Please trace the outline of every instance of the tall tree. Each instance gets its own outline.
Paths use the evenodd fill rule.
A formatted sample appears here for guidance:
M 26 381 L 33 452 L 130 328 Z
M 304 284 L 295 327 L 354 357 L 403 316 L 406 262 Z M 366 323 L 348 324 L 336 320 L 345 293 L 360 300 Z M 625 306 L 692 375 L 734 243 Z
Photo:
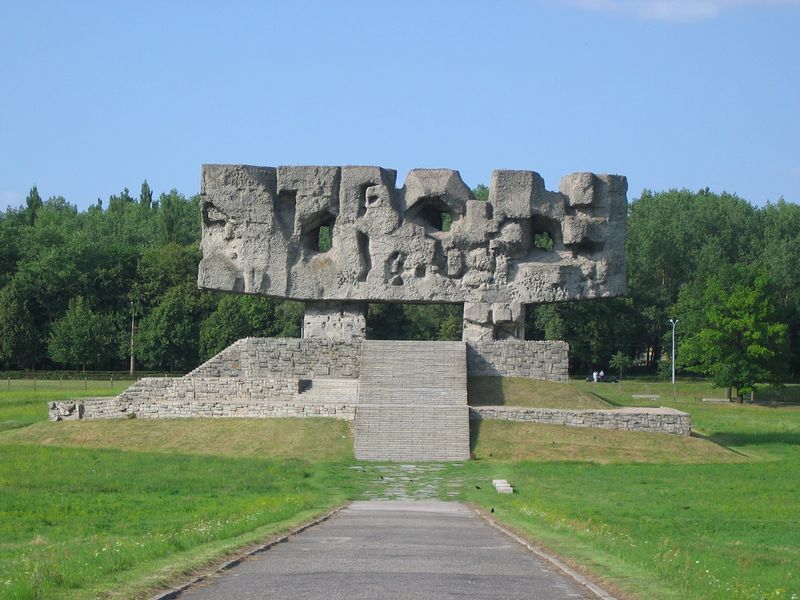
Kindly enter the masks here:
M 246 337 L 267 337 L 276 334 L 275 309 L 276 301 L 271 299 L 252 296 L 226 294 L 220 298 L 216 308 L 201 324 L 200 335 L 200 354 L 201 360 L 207 359 L 219 352 L 237 340 Z
M 153 198 L 153 194 L 151 189 L 146 179 L 142 182 L 139 199 L 139 203 L 141 208 L 146 210 L 151 208 Z
M 766 274 L 757 274 L 737 266 L 709 279 L 705 291 L 705 325 L 696 333 L 691 335 L 683 342 L 680 361 L 683 366 L 710 376 L 717 387 L 736 387 L 740 400 L 743 394 L 754 390 L 757 384 L 779 381 L 788 374 L 788 327 L 782 315 L 775 286 Z
M 106 322 L 102 315 L 93 311 L 86 300 L 81 295 L 70 299 L 68 310 L 65 315 L 54 323 L 48 346 L 50 358 L 55 362 L 66 366 L 81 367 L 85 370 L 87 366 L 97 366 L 104 360 L 112 346 L 112 337 Z
M 0 361 L 7 365 L 22 368 L 34 368 L 39 358 L 39 336 L 38 329 L 33 319 L 28 300 L 23 292 L 12 282 L 0 290 Z
M 26 203 L 28 220 L 28 224 L 32 226 L 35 225 L 39 210 L 41 209 L 43 202 L 36 185 L 34 185 L 31 189 L 26 199 Z
M 197 366 L 199 359 L 200 324 L 207 316 L 214 301 L 210 295 L 201 293 L 192 282 L 169 288 L 159 304 L 141 320 L 138 339 L 139 357 L 147 367 L 175 371 L 187 371 Z

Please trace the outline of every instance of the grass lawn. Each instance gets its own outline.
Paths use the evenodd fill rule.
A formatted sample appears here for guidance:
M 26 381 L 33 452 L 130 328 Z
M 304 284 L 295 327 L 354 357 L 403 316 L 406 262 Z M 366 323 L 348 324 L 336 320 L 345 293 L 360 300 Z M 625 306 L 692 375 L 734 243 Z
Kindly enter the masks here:
M 594 385 L 577 380 L 566 385 L 579 394 L 593 394 L 609 404 L 671 406 L 691 413 L 698 436 L 687 439 L 666 435 L 572 429 L 503 422 L 482 422 L 472 436 L 477 460 L 466 466 L 474 481 L 506 478 L 516 488 L 512 496 L 500 496 L 488 485 L 464 487 L 462 498 L 488 509 L 493 508 L 498 519 L 606 579 L 624 596 L 651 599 L 695 598 L 720 599 L 800 598 L 800 407 L 700 403 L 698 397 L 723 395 L 703 382 L 680 382 L 673 402 L 671 384 L 641 381 Z M 633 394 L 659 394 L 656 400 L 632 399 Z
M 47 423 L 46 401 L 76 395 L 74 391 L 61 395 L 56 391 L 27 391 L 0 394 L 0 476 L 0 598 L 116 598 L 147 597 L 153 588 L 185 576 L 181 574 L 213 562 L 229 552 L 291 527 L 358 495 L 361 475 L 347 468 L 353 464 L 352 435 L 347 422 L 324 419 L 286 420 L 126 420 Z M 98 395 L 102 391 L 89 385 L 84 395 Z
M 800 599 L 800 406 L 703 404 L 697 398 L 723 395 L 702 381 L 679 382 L 674 401 L 670 383 L 631 379 L 618 384 L 471 381 L 470 386 L 507 404 L 559 407 L 665 405 L 690 412 L 697 435 L 690 438 L 659 434 L 583 429 L 494 421 L 475 422 L 471 436 L 476 459 L 461 467 L 448 467 L 463 483 L 459 498 L 494 511 L 494 517 L 606 581 L 620 597 L 662 600 L 682 598 L 726 599 Z M 373 469 L 354 470 L 349 424 L 332 420 L 132 420 L 47 423 L 45 403 L 56 391 L 0 394 L 0 473 L 0 598 L 144 598 L 152 588 L 237 548 L 265 537 L 380 485 Z M 506 477 L 515 488 L 514 495 L 496 495 L 489 481 Z M 656 394 L 658 399 L 633 399 L 634 394 Z M 783 402 L 798 390 L 786 387 Z
M 40 380 L 36 381 L 36 391 L 32 380 L 10 380 L 0 381 L 0 431 L 26 426 L 38 421 L 46 420 L 48 415 L 47 401 L 64 400 L 71 398 L 86 397 L 113 396 L 127 389 L 133 382 L 126 380 L 112 382 L 92 380 L 83 381 L 69 380 Z
M 584 391 L 562 383 L 516 378 L 486 377 L 470 377 L 468 381 L 468 390 L 469 404 L 475 406 L 488 406 L 497 405 L 520 406 L 539 408 L 600 409 L 614 408 L 610 404 L 600 398 L 589 390 Z

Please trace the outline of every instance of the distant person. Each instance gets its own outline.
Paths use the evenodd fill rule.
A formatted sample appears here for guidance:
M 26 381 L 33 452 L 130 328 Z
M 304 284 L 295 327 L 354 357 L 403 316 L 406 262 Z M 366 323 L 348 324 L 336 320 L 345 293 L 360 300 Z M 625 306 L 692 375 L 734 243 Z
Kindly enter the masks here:
M 595 370 L 594 370 L 592 375 L 592 379 L 594 383 L 597 383 L 598 379 L 598 372 Z
M 605 379 L 605 374 L 603 370 L 601 368 L 601 371 L 599 373 L 599 379 L 600 381 L 604 381 Z

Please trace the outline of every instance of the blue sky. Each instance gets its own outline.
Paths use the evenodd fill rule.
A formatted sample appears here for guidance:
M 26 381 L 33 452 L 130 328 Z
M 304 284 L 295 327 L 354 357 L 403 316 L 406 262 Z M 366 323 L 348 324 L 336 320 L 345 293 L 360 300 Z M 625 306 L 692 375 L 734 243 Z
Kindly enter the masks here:
M 800 203 L 800 0 L 577 0 L 377 2 L 132 2 L 0 2 L 0 209 L 21 204 L 34 183 L 44 197 L 61 195 L 81 208 L 128 187 L 135 196 L 145 178 L 157 194 L 175 188 L 187 195 L 197 193 L 202 163 L 295 164 L 372 164 L 398 169 L 400 183 L 412 167 L 457 168 L 470 186 L 488 182 L 494 168 L 532 169 L 542 174 L 549 189 L 557 189 L 560 176 L 577 170 L 626 174 L 632 200 L 644 189 L 699 188 L 733 192 L 757 205 L 780 198 Z

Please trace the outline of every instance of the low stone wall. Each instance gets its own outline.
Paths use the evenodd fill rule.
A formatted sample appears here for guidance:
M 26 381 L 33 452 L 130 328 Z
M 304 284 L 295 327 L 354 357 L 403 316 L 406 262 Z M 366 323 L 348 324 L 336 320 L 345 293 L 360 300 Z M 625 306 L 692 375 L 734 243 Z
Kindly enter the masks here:
M 562 382 L 568 381 L 568 357 L 569 345 L 562 341 L 535 341 L 505 340 L 501 341 L 471 342 L 467 344 L 467 367 L 469 376 L 497 376 L 520 377 Z
M 307 403 L 295 398 L 289 401 L 204 398 L 198 400 L 189 398 L 164 400 L 142 396 L 137 399 L 103 398 L 90 398 L 73 401 L 52 402 L 48 405 L 50 421 L 90 419 L 141 418 L 193 418 L 197 417 L 242 418 L 326 417 L 347 420 L 355 420 L 357 404 L 351 401 L 339 402 Z M 602 410 L 571 410 L 497 406 L 469 407 L 470 420 L 490 419 L 565 426 L 690 435 L 691 421 L 689 414 L 669 408 L 633 408 Z
M 361 340 L 339 341 L 323 339 L 299 338 L 246 338 L 238 341 L 190 373 L 187 377 L 281 378 L 304 378 L 308 379 L 323 378 L 358 378 L 361 356 Z
M 470 407 L 470 418 L 476 420 L 491 419 L 516 421 L 520 422 L 578 427 L 666 433 L 680 435 L 691 435 L 691 416 L 687 413 L 669 408 L 630 408 L 603 410 L 575 410 L 497 406 L 487 406 L 485 407 Z
M 170 378 L 162 377 L 144 378 L 139 380 L 118 396 L 118 400 L 122 402 L 140 403 L 152 401 L 171 402 L 176 401 L 215 402 L 220 400 L 246 402 L 282 401 L 293 401 L 298 391 L 298 383 L 297 379 L 281 378 L 251 378 L 243 379 L 228 377 L 208 377 L 188 376 L 181 378 Z
M 305 417 L 322 416 L 353 420 L 355 415 L 355 403 L 348 399 L 315 401 L 312 394 L 299 394 L 299 379 L 281 378 L 263 378 L 203 377 L 192 375 L 180 378 L 157 377 L 140 379 L 119 396 L 49 403 L 49 420 L 135 418 L 241 417 L 254 418 Z
M 50 402 L 49 417 L 51 421 L 89 419 L 153 418 L 274 418 L 295 417 L 299 418 L 322 417 L 350 420 L 355 419 L 355 405 L 344 403 L 309 404 L 300 402 L 269 402 L 217 400 L 180 400 L 164 401 L 147 399 L 138 401 L 122 401 L 118 398 L 89 398 L 76 401 L 58 402 Z

